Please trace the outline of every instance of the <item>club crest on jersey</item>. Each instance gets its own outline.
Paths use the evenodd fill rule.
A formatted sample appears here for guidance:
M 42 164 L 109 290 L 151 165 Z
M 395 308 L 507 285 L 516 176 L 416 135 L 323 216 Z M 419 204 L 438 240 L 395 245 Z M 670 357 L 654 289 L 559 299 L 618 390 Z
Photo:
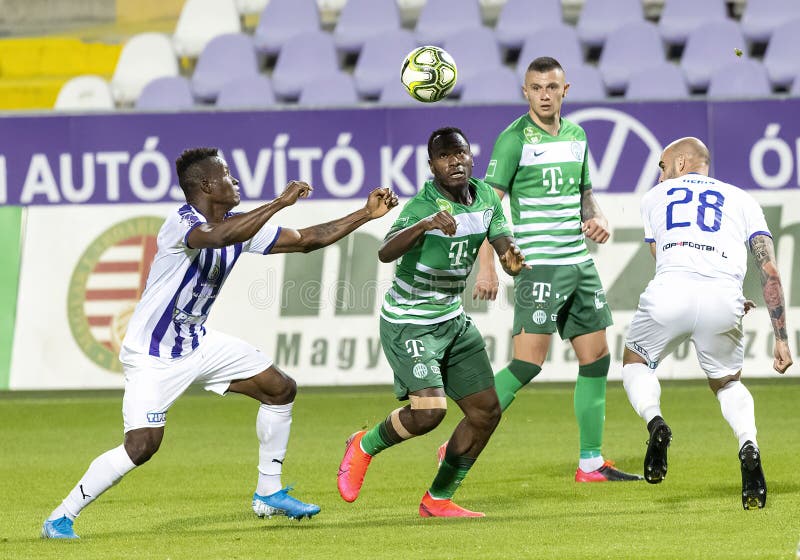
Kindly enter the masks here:
M 67 302 L 69 327 L 75 342 L 86 357 L 94 363 L 108 371 L 122 373 L 122 368 L 118 356 L 120 346 L 126 332 L 128 323 L 145 283 L 157 245 L 157 235 L 164 221 L 163 217 L 142 216 L 130 219 L 116 224 L 102 232 L 88 245 L 76 264 L 69 283 Z M 122 275 L 118 274 L 120 270 L 133 272 Z M 119 254 L 125 254 L 125 260 L 120 260 Z M 118 280 L 124 276 L 124 284 Z
M 488 229 L 491 223 L 491 222 L 493 215 L 493 209 L 486 209 L 483 214 L 483 223 L 485 228 Z
M 527 143 L 532 144 L 536 144 L 541 142 L 541 133 L 531 126 L 523 128 L 523 134 L 525 138 Z
M 532 319 L 535 324 L 540 325 L 544 324 L 547 319 L 547 313 L 540 309 L 535 311 L 532 315 Z
M 446 211 L 452 214 L 453 212 L 453 207 L 451 202 L 445 199 L 441 198 L 437 198 L 436 203 L 440 211 Z
M 584 152 L 583 147 L 581 143 L 577 141 L 573 141 L 570 145 L 570 149 L 572 154 L 576 161 L 581 162 L 583 159 Z
M 424 363 L 419 363 L 414 366 L 412 370 L 413 375 L 417 378 L 422 379 L 426 377 L 428 373 L 428 368 Z
M 602 288 L 601 290 L 595 290 L 594 303 L 595 307 L 598 311 L 607 305 L 605 292 Z

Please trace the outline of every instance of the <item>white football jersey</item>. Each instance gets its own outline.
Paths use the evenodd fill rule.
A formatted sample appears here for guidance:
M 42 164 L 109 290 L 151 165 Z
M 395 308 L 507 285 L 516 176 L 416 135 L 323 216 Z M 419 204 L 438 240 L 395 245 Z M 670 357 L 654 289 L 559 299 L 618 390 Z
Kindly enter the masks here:
M 761 207 L 752 196 L 742 189 L 707 176 L 693 173 L 659 183 L 645 194 L 640 205 L 646 242 L 656 242 L 656 274 L 672 271 L 692 272 L 706 277 L 736 280 L 741 287 L 746 271 L 749 239 L 758 234 L 770 235 Z
M 194 228 L 206 222 L 205 217 L 190 205 L 185 204 L 167 217 L 159 232 L 157 240 L 157 252 L 151 267 L 144 292 L 130 320 L 122 345 L 124 350 L 165 358 L 176 358 L 186 355 L 196 348 L 205 333 L 204 324 L 223 284 L 242 252 L 268 254 L 280 235 L 281 227 L 266 224 L 248 241 L 217 249 L 194 249 L 187 245 L 188 235 Z

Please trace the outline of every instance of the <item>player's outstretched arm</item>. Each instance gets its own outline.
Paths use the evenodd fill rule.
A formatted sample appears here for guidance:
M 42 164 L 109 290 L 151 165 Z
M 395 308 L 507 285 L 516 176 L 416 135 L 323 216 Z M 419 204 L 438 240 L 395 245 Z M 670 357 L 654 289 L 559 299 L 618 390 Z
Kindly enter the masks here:
M 601 210 L 593 193 L 591 188 L 581 191 L 581 209 L 582 231 L 587 238 L 597 243 L 605 243 L 610 237 L 607 220 Z
M 525 263 L 525 258 L 518 246 L 514 242 L 513 238 L 509 237 L 500 237 L 490 243 L 498 255 L 501 265 L 506 273 L 511 276 L 516 276 L 524 268 L 529 269 L 532 267 Z
M 449 212 L 442 210 L 437 213 L 427 217 L 408 227 L 399 231 L 384 242 L 378 251 L 379 261 L 386 263 L 392 262 L 410 250 L 427 231 L 438 229 L 450 237 L 456 234 L 457 222 Z
M 283 227 L 278 238 L 270 253 L 279 253 L 310 252 L 332 244 L 344 237 L 368 221 L 382 217 L 399 203 L 396 195 L 390 188 L 377 188 L 371 191 L 364 207 L 348 215 L 333 221 L 297 230 Z
M 785 305 L 784 295 L 780 276 L 777 266 L 772 237 L 765 235 L 755 235 L 750 241 L 750 250 L 754 257 L 760 275 L 764 300 L 772 323 L 775 337 L 774 360 L 773 368 L 780 373 L 784 373 L 792 363 L 788 342 Z
M 251 211 L 233 216 L 217 224 L 202 224 L 192 230 L 189 234 L 187 240 L 189 246 L 196 249 L 209 248 L 219 248 L 247 241 L 254 236 L 275 213 L 282 209 L 292 205 L 300 198 L 306 198 L 313 189 L 308 183 L 297 181 L 291 181 L 277 198 Z

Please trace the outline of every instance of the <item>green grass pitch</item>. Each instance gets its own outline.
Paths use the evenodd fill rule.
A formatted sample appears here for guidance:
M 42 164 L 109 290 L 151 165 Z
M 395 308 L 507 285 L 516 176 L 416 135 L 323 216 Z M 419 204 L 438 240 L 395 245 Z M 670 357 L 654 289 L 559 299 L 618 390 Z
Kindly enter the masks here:
M 339 498 L 334 480 L 346 437 L 356 429 L 374 424 L 396 406 L 390 388 L 302 389 L 296 402 L 293 429 L 283 477 L 285 483 L 296 482 L 296 496 L 319 504 L 323 510 L 314 520 L 256 519 L 249 504 L 256 477 L 255 403 L 237 394 L 223 398 L 197 391 L 186 395 L 172 408 L 163 447 L 150 463 L 132 473 L 81 514 L 77 522 L 78 543 L 39 540 L 41 521 L 71 488 L 95 456 L 121 442 L 121 393 L 2 394 L 0 403 L 0 559 L 250 559 L 429 558 L 646 559 L 793 558 L 800 534 L 800 466 L 796 455 L 800 442 L 797 408 L 800 386 L 797 379 L 747 381 L 756 401 L 759 438 L 769 489 L 767 508 L 746 513 L 741 506 L 737 444 L 705 382 L 663 382 L 662 405 L 674 433 L 668 476 L 660 486 L 642 483 L 574 484 L 578 434 L 572 411 L 572 385 L 539 383 L 521 392 L 455 498 L 458 504 L 486 512 L 486 519 L 420 519 L 417 514 L 418 502 L 436 473 L 435 449 L 449 434 L 460 415 L 452 402 L 446 422 L 431 434 L 386 451 L 372 462 L 360 499 L 349 505 Z M 647 435 L 642 421 L 632 412 L 620 383 L 609 383 L 604 452 L 623 469 L 640 473 Z

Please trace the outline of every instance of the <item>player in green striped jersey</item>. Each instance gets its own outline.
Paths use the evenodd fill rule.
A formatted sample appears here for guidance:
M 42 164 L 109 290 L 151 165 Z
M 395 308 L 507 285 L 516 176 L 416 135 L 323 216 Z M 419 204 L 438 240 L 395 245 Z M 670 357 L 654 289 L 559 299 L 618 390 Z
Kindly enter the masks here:
M 434 178 L 426 182 L 418 194 L 408 201 L 387 235 L 378 253 L 382 263 L 400 259 L 391 288 L 387 291 L 381 311 L 380 332 L 384 352 L 394 372 L 396 397 L 411 403 L 396 410 L 370 430 L 356 432 L 348 441 L 338 474 L 338 487 L 342 498 L 351 503 L 357 498 L 368 466 L 373 456 L 389 447 L 433 430 L 443 419 L 446 412 L 446 394 L 456 402 L 465 415 L 452 434 L 449 446 L 431 486 L 420 503 L 419 514 L 424 517 L 483 517 L 482 513 L 467 510 L 453 503 L 451 498 L 484 447 L 500 419 L 501 411 L 483 338 L 462 308 L 461 295 L 482 243 L 487 240 L 498 255 L 505 271 L 513 277 L 526 267 L 523 256 L 511 237 L 498 196 L 488 184 L 471 176 L 473 164 L 471 150 L 464 133 L 454 127 L 433 131 L 428 142 L 429 165 Z
M 580 435 L 580 455 L 575 480 L 579 482 L 595 482 L 642 479 L 618 470 L 601 453 L 605 414 L 606 380 L 610 362 L 605 330 L 613 322 L 600 279 L 585 243 L 585 237 L 602 244 L 609 238 L 608 224 L 593 195 L 587 162 L 588 152 L 586 134 L 580 126 L 561 117 L 561 105 L 569 88 L 562 66 L 552 57 L 539 57 L 527 68 L 523 92 L 529 103 L 529 111 L 509 125 L 497 138 L 485 177 L 500 197 L 509 193 L 515 239 L 531 267 L 515 278 L 515 312 L 513 330 L 514 355 L 510 364 L 495 375 L 497 393 L 504 410 L 511 404 L 517 391 L 538 374 L 547 355 L 552 334 L 557 329 L 562 339 L 570 339 L 579 364 L 574 396 L 574 408 Z M 495 299 L 498 285 L 493 256 L 482 247 L 474 297 Z

